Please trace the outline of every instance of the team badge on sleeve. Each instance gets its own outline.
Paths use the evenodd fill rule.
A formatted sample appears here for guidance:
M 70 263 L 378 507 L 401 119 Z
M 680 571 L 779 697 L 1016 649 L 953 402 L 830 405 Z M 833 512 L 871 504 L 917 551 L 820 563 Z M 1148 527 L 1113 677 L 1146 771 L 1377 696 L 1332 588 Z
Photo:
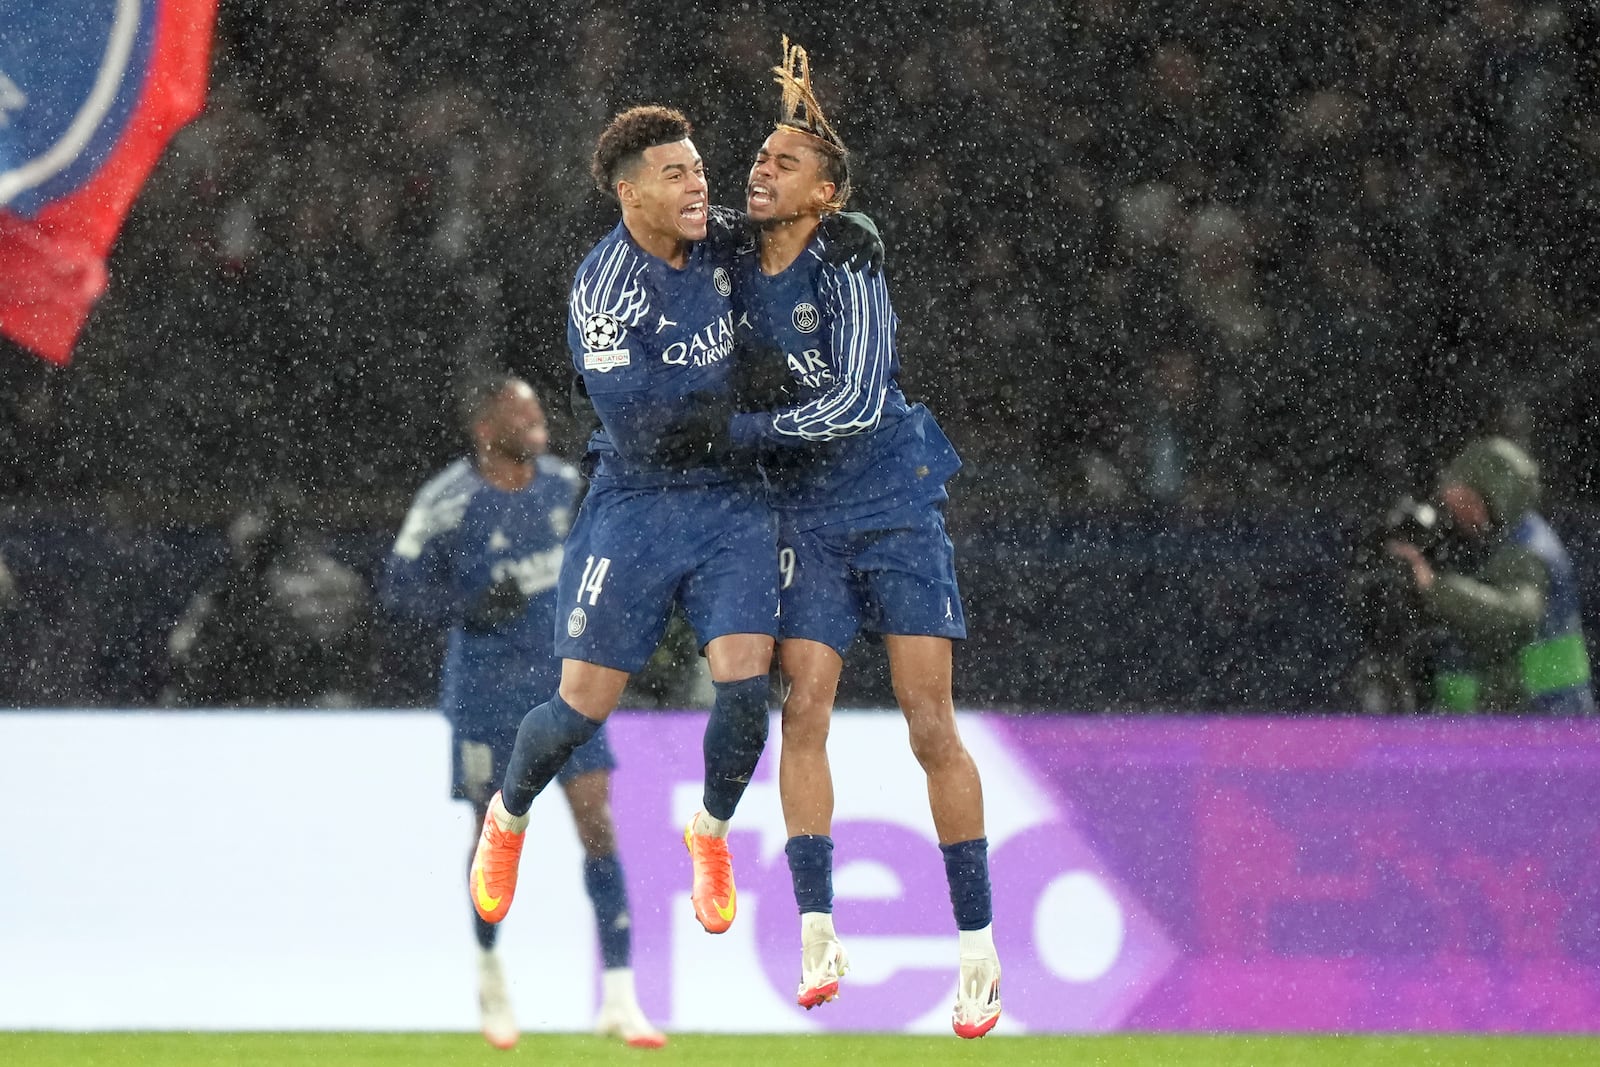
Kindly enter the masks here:
M 631 351 L 618 347 L 626 329 L 615 316 L 604 312 L 596 312 L 588 316 L 584 322 L 582 332 L 585 349 L 583 356 L 583 369 L 587 371 L 605 372 L 631 364 Z
M 585 347 L 591 350 L 610 350 L 615 349 L 625 330 L 615 316 L 604 312 L 597 312 L 588 316 L 584 323 L 582 333 Z

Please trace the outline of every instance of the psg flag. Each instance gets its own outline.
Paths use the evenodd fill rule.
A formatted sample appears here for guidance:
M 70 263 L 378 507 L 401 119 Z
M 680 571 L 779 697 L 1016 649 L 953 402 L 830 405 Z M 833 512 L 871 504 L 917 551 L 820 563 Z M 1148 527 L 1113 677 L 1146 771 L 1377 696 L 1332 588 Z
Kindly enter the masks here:
M 107 284 L 105 259 L 139 190 L 173 134 L 200 111 L 204 100 L 216 0 L 0 0 L 0 333 L 52 363 L 67 364 L 81 327 Z

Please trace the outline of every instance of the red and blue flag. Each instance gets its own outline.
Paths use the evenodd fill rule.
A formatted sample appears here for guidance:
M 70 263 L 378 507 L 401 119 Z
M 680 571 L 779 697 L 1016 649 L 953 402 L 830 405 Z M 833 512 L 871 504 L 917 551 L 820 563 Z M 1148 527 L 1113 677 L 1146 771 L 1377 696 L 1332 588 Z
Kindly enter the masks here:
M 204 101 L 216 0 L 0 0 L 0 333 L 54 364 L 67 364 L 82 326 L 107 285 L 106 258 L 132 203 L 171 137 L 200 111 Z

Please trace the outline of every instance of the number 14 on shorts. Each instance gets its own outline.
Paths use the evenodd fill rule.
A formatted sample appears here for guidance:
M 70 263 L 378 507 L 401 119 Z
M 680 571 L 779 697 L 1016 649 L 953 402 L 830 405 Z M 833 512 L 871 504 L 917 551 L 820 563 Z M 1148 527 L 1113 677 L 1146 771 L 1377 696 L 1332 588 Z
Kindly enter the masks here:
M 586 596 L 589 607 L 595 605 L 602 590 L 602 586 L 611 564 L 611 558 L 588 556 L 578 591 L 577 601 L 582 604 Z

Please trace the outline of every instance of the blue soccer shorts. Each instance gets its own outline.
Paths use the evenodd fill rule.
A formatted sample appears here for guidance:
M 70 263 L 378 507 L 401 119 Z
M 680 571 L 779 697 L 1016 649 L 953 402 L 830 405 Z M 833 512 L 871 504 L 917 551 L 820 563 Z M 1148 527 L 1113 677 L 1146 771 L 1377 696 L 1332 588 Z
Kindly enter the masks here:
M 458 727 L 452 728 L 452 798 L 467 799 L 482 807 L 501 788 L 521 720 L 513 723 L 502 723 L 490 730 L 465 731 Z M 616 769 L 616 759 L 608 740 L 606 727 L 603 723 L 593 736 L 573 751 L 556 776 L 556 781 L 563 786 L 581 775 L 595 771 Z
M 717 637 L 733 634 L 777 635 L 777 519 L 765 500 L 751 489 L 729 486 L 626 489 L 591 486 L 568 538 L 558 585 L 555 652 L 559 656 L 633 673 L 646 664 L 664 634 L 675 600 L 682 608 L 702 648 Z
M 863 520 L 848 521 L 810 529 L 799 529 L 801 516 L 784 512 L 780 535 L 780 638 L 803 638 L 826 644 L 843 655 L 858 633 L 937 636 L 957 639 L 966 638 L 965 618 L 955 574 L 954 551 L 937 502 L 910 505 Z

